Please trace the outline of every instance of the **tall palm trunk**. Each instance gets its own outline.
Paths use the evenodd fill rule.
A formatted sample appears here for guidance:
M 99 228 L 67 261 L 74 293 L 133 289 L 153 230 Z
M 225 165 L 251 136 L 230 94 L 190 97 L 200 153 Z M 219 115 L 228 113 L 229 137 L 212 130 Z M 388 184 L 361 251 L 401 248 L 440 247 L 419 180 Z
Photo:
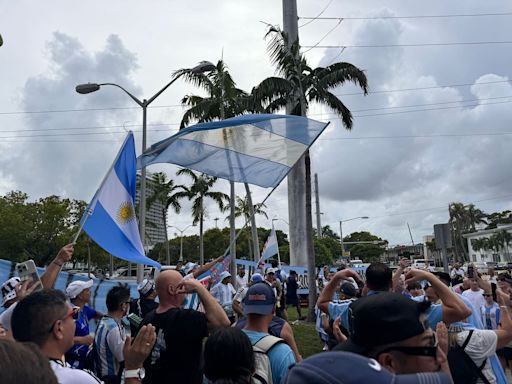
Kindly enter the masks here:
M 230 181 L 230 214 L 229 218 L 230 228 L 230 248 L 229 253 L 231 257 L 231 263 L 230 267 L 232 276 L 235 276 L 237 272 L 236 269 L 236 260 L 235 262 L 236 254 L 236 239 L 235 216 L 235 185 L 233 181 Z
M 201 197 L 200 204 L 200 247 L 199 251 L 200 261 L 200 265 L 204 265 L 204 252 L 203 233 L 203 216 L 204 218 L 203 211 L 203 200 Z
M 252 200 L 250 188 L 248 183 L 244 183 L 246 191 L 247 200 L 249 207 L 250 220 L 252 241 L 252 245 L 254 261 L 258 261 L 260 253 L 259 246 L 259 240 L 257 230 L 255 215 L 255 211 L 254 206 Z
M 166 246 L 166 265 L 170 265 L 170 249 L 168 236 L 167 229 L 167 214 L 166 209 L 163 209 L 162 212 L 162 218 L 164 226 L 164 230 Z

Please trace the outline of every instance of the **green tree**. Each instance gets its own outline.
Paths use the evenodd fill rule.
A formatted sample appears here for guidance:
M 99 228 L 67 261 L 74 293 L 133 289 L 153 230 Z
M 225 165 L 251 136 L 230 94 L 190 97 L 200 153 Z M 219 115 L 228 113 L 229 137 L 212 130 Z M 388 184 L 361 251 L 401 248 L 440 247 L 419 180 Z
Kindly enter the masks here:
M 487 225 L 486 229 L 492 229 L 497 228 L 498 225 L 503 224 L 512 224 L 512 211 L 508 210 L 506 210 L 502 212 L 494 212 L 490 214 L 487 215 L 488 227 Z
M 273 27 L 265 35 L 270 38 L 268 50 L 279 77 L 271 77 L 262 81 L 251 93 L 264 112 L 270 113 L 278 111 L 288 106 L 290 115 L 307 116 L 309 104 L 314 103 L 325 105 L 341 118 L 342 123 L 346 129 L 351 129 L 353 124 L 352 114 L 339 98 L 330 91 L 350 81 L 360 86 L 366 95 L 368 90 L 367 79 L 363 71 L 350 63 L 340 62 L 325 67 L 311 68 L 300 50 L 299 40 L 289 41 L 287 34 Z M 307 265 L 309 271 L 313 271 L 315 266 L 315 258 L 313 242 L 311 199 L 311 176 L 309 150 L 304 157 L 304 161 L 299 161 L 288 175 L 288 187 L 290 214 L 290 236 L 292 255 L 296 258 L 300 255 L 307 255 Z M 316 299 L 316 290 L 310 290 L 309 305 L 309 320 L 313 318 Z M 314 287 L 314 273 L 310 273 L 309 285 Z
M 330 238 L 338 242 L 340 241 L 340 237 L 337 233 L 333 231 L 329 225 L 325 225 L 327 226 L 322 227 L 322 237 L 325 238 Z
M 333 265 L 334 263 L 334 259 L 331 251 L 320 239 L 316 238 L 314 241 L 315 251 L 315 256 L 316 267 L 321 267 L 325 265 Z
M 465 205 L 459 202 L 454 202 L 449 204 L 449 223 L 451 226 L 452 236 L 454 240 L 454 249 L 456 257 L 460 260 L 468 260 L 468 254 L 467 243 L 463 236 L 465 233 L 474 232 L 478 224 L 485 224 L 487 223 L 485 219 L 486 215 L 484 212 L 476 208 L 473 204 Z
M 199 239 L 199 255 L 200 265 L 204 264 L 203 222 L 208 213 L 203 201 L 207 198 L 213 200 L 218 206 L 221 211 L 225 211 L 226 207 L 225 203 L 229 204 L 229 196 L 221 192 L 211 191 L 211 189 L 216 182 L 218 178 L 209 176 L 205 174 L 197 175 L 192 171 L 188 169 L 182 169 L 177 172 L 177 175 L 188 175 L 192 180 L 192 185 L 189 187 L 183 186 L 183 191 L 176 193 L 178 198 L 186 197 L 190 200 L 193 200 L 192 209 L 193 224 L 199 223 L 200 232 Z
M 354 232 L 348 236 L 344 237 L 344 242 L 366 242 L 368 241 L 375 242 L 375 244 L 351 244 L 347 245 L 347 249 L 350 251 L 350 255 L 351 259 L 359 259 L 365 262 L 370 262 L 379 261 L 380 256 L 385 252 L 385 245 L 387 244 L 387 240 L 383 240 L 383 239 L 366 231 L 362 231 L 360 232 Z
M 164 226 L 166 249 L 166 264 L 170 263 L 170 253 L 167 232 L 167 214 L 170 207 L 175 213 L 179 214 L 181 209 L 180 200 L 183 196 L 178 194 L 178 192 L 183 191 L 183 186 L 175 184 L 174 179 L 168 179 L 164 172 L 154 173 L 151 179 L 152 189 L 152 193 L 147 200 L 147 205 L 148 209 L 157 202 L 161 204 L 162 208 L 161 214 L 162 216 L 162 222 Z

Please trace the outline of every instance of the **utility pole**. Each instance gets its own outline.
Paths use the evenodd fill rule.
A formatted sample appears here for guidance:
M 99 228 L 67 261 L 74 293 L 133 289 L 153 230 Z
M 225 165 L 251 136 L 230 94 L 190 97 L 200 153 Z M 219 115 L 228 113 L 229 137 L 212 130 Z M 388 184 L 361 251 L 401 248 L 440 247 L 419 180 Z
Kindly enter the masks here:
M 310 172 L 306 172 L 310 167 L 309 151 L 297 162 L 288 175 L 288 193 L 290 228 L 290 260 L 293 265 L 307 265 L 309 294 L 308 297 L 308 321 L 314 321 L 315 316 L 314 311 L 317 298 L 315 259 L 313 241 L 310 231 L 312 227 L 311 190 L 311 181 Z M 293 44 L 298 41 L 298 25 L 297 0 L 283 0 L 283 32 L 287 35 L 289 48 Z M 302 116 L 306 116 L 305 104 L 301 101 L 302 106 L 301 111 Z M 292 110 L 290 102 L 286 108 L 286 113 L 291 114 Z
M 318 176 L 316 172 L 314 176 L 315 190 L 316 209 L 317 229 L 317 234 L 318 238 L 322 238 L 322 237 L 321 216 L 319 198 L 318 180 Z

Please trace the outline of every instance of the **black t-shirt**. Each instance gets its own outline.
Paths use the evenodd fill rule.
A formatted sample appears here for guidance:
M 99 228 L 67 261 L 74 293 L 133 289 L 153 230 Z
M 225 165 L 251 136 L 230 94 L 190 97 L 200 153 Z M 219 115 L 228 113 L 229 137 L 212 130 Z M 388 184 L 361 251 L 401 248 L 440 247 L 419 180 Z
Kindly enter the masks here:
M 297 295 L 298 284 L 296 279 L 295 278 L 290 276 L 287 280 L 287 286 L 286 297 L 287 299 L 290 298 L 296 299 Z
M 151 353 L 144 363 L 146 374 L 143 384 L 178 383 L 202 383 L 203 376 L 202 365 L 202 351 L 203 339 L 208 336 L 207 321 L 205 314 L 194 310 L 173 308 L 159 314 L 153 311 L 147 314 L 140 326 L 150 323 L 156 327 L 157 340 Z

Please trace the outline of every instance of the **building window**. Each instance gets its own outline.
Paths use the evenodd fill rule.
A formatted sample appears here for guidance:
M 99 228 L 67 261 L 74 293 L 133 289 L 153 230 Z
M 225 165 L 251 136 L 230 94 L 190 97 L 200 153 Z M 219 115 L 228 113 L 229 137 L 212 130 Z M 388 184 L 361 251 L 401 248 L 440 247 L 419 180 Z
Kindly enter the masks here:
M 477 260 L 476 259 L 476 255 L 474 254 L 472 254 L 472 262 L 476 262 Z

